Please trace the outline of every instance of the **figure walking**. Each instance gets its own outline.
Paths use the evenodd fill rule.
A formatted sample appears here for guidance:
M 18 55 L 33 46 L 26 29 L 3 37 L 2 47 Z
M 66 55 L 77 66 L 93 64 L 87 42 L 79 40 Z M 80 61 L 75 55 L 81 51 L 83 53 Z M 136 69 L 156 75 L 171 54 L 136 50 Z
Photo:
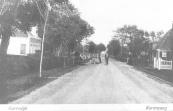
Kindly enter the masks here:
M 99 51 L 98 56 L 99 61 L 101 64 L 101 55 Z
M 91 64 L 95 64 L 96 63 L 96 59 L 95 61 L 96 58 L 96 55 L 94 54 L 92 54 L 92 60 Z
M 108 65 L 109 57 L 108 51 L 106 51 L 105 56 L 105 60 L 107 65 Z

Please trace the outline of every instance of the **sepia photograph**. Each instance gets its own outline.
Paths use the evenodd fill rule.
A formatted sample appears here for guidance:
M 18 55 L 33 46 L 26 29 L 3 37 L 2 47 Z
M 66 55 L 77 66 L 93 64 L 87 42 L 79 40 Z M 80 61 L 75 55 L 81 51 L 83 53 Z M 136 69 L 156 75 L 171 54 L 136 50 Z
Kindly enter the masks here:
M 72 105 L 77 105 L 79 111 L 101 110 L 104 111 L 135 111 L 173 111 L 173 20 L 173 0 L 0 0 L 0 107 L 6 105 L 4 111 L 31 111 L 35 110 L 40 111 L 59 111 L 62 105 L 66 105 L 64 111 L 74 110 Z M 28 105 L 39 105 L 34 110 Z M 51 107 L 46 105 L 55 105 L 50 109 L 45 109 Z

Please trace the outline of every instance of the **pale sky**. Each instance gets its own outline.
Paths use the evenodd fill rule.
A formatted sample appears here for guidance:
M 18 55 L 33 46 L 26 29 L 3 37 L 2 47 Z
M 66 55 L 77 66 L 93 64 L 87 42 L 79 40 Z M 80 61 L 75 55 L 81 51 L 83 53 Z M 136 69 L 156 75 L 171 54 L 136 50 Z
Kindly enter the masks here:
M 149 31 L 158 31 L 162 30 L 166 32 L 172 27 L 173 15 L 173 0 L 70 0 L 73 5 L 81 12 L 81 16 L 84 20 L 88 21 L 89 24 L 95 28 L 95 34 L 90 37 L 91 41 L 92 39 L 96 44 L 101 43 L 107 44 L 110 39 L 111 41 L 111 36 L 113 36 L 114 35 L 112 31 L 118 29 L 116 28 L 121 27 L 126 24 L 129 25 L 137 25 L 139 29 L 141 29 Z

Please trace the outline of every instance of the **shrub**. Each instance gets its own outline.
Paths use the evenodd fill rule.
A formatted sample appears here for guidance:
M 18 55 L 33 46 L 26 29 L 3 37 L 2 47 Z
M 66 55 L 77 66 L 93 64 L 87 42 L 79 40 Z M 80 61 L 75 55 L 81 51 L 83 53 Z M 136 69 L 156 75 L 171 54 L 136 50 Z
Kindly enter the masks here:
M 117 60 L 123 62 L 127 62 L 127 58 L 118 56 L 115 56 L 115 60 Z
M 8 75 L 8 76 L 12 77 L 12 75 L 24 75 L 35 72 L 39 71 L 40 63 L 40 58 L 37 53 L 35 54 L 31 54 L 27 56 L 21 56 L 9 55 L 7 58 L 7 71 L 6 71 Z M 68 59 L 68 57 L 57 57 L 52 55 L 48 55 L 50 56 L 43 57 L 42 69 L 45 70 L 50 70 L 54 68 L 61 67 L 63 67 L 64 66 L 64 62 L 65 62 L 65 66 L 67 66 L 70 62 L 72 65 L 73 61 L 72 59 Z M 74 59 L 76 60 L 74 62 L 78 61 L 78 59 Z
M 29 67 L 26 61 L 26 60 L 25 56 L 20 56 L 12 55 L 8 55 L 7 58 L 7 75 L 18 75 L 25 74 L 29 73 Z
M 146 60 L 148 59 L 142 59 L 134 58 L 130 58 L 131 64 L 131 65 L 141 67 L 149 67 L 150 63 L 150 62 Z

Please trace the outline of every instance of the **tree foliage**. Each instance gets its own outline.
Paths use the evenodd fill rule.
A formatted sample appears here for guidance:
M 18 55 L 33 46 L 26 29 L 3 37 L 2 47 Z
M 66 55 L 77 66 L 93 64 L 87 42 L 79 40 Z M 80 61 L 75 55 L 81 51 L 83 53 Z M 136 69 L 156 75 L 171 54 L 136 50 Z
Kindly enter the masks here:
M 120 43 L 119 40 L 112 39 L 107 46 L 108 50 L 108 52 L 110 55 L 117 56 L 119 54 L 121 46 L 120 47 Z
M 154 31 L 151 33 L 150 33 L 147 31 L 146 31 L 139 29 L 138 28 L 136 25 L 124 25 L 123 27 L 119 28 L 115 31 L 113 32 L 115 32 L 115 36 L 114 37 L 120 41 L 122 47 L 124 47 L 125 44 L 129 50 L 130 51 L 126 53 L 130 53 L 129 52 L 135 57 L 140 57 L 142 52 L 147 53 L 147 51 L 148 51 L 150 47 L 150 43 L 154 41 L 149 38 L 155 38 L 156 36 Z M 160 36 L 164 33 L 160 32 L 159 31 L 158 36 L 162 37 Z
M 88 42 L 88 52 L 91 53 L 96 53 L 97 51 L 97 46 L 93 41 L 89 41 L 91 42 Z
M 94 33 L 94 28 L 92 27 L 85 21 L 80 18 L 80 14 L 76 8 L 70 3 L 66 0 L 1 0 L 0 5 L 1 5 L 0 14 L 0 34 L 2 37 L 2 42 L 0 50 L 1 54 L 6 54 L 7 49 L 10 36 L 18 29 L 24 31 L 22 32 L 26 32 L 31 31 L 32 26 L 36 26 L 38 27 L 38 31 L 39 37 L 43 37 L 43 29 L 45 21 L 46 14 L 49 8 L 51 7 L 47 24 L 48 27 L 46 32 L 47 41 L 51 43 L 56 47 L 58 47 L 61 42 L 68 44 L 75 43 L 79 43 L 83 38 L 88 37 Z
M 103 44 L 101 43 L 97 45 L 97 48 L 98 52 L 101 52 L 106 50 L 106 46 Z
M 59 7 L 58 10 L 56 9 L 54 9 L 54 14 L 52 14 L 53 12 L 50 14 L 49 22 L 49 26 L 46 41 L 47 41 L 52 44 L 55 48 L 59 47 L 62 43 L 67 45 L 68 49 L 68 55 L 70 58 L 70 53 L 74 50 L 75 46 L 80 43 L 83 39 L 88 37 L 92 35 L 94 32 L 94 28 L 89 25 L 86 21 L 80 18 L 80 15 L 78 11 L 72 4 L 68 3 L 69 4 L 64 4 L 64 5 Z M 61 12 L 57 11 L 60 10 L 60 9 L 62 10 Z M 57 18 L 59 19 L 54 19 Z
M 0 34 L 2 37 L 2 43 L 0 49 L 0 55 L 2 56 L 6 55 L 7 50 L 10 36 L 14 34 L 17 29 L 24 31 L 22 32 L 27 32 L 32 30 L 30 29 L 34 26 L 42 26 L 42 23 L 43 25 L 45 19 L 45 15 L 47 0 L 1 0 L 0 5 L 1 6 L 0 11 Z M 53 0 L 49 1 L 52 6 L 50 7 L 54 7 L 58 4 L 69 2 L 66 0 Z

